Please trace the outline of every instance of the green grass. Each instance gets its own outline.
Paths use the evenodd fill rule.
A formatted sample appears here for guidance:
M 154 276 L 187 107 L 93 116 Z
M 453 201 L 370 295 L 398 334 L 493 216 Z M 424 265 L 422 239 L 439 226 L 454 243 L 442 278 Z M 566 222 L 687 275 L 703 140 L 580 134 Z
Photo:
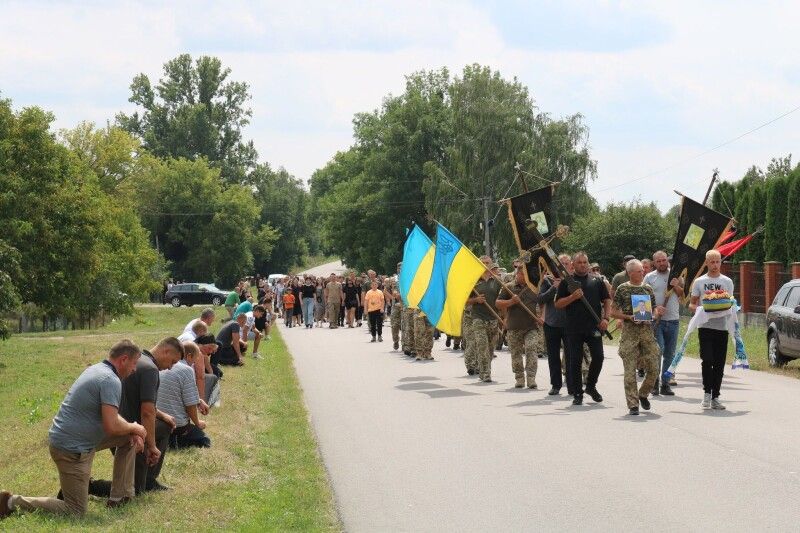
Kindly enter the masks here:
M 317 450 L 290 356 L 277 330 L 261 349 L 263 361 L 248 360 L 245 367 L 227 369 L 222 384 L 222 406 L 206 416 L 212 448 L 168 452 L 161 479 L 172 491 L 139 497 L 130 505 L 115 511 L 106 510 L 103 500 L 91 500 L 87 516 L 83 520 L 51 516 L 44 513 L 16 514 L 0 523 L 0 529 L 22 531 L 224 530 L 229 531 L 337 531 L 341 529 L 333 504 L 332 494 Z M 199 313 L 199 308 L 139 308 L 135 316 L 121 319 L 101 329 L 21 335 L 0 343 L 0 420 L 4 453 L 0 456 L 0 488 L 28 495 L 55 495 L 59 488 L 57 472 L 47 452 L 47 432 L 52 418 L 71 383 L 86 366 L 101 360 L 111 344 L 122 338 L 130 338 L 143 347 L 149 347 L 162 337 L 179 333 L 187 321 Z M 111 469 L 110 452 L 98 452 L 93 468 L 93 477 L 110 479 Z
M 795 360 L 782 368 L 774 368 L 769 365 L 767 354 L 766 327 L 749 326 L 741 329 L 741 333 L 751 370 L 767 371 L 773 373 L 800 379 L 800 360 Z M 695 332 L 690 338 L 686 350 L 685 355 L 690 357 L 699 358 L 699 344 L 697 335 Z M 678 345 L 683 338 L 688 324 L 688 318 L 682 316 L 678 338 Z M 730 342 L 728 352 L 728 363 L 732 363 L 734 355 L 733 343 Z M 614 335 L 615 340 L 608 343 L 617 346 L 622 331 L 618 329 Z

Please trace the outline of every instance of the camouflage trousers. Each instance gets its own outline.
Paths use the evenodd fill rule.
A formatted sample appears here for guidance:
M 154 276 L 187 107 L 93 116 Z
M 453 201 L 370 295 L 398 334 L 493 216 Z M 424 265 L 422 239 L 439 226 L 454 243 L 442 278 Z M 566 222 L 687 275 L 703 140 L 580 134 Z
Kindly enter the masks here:
M 395 344 L 399 343 L 400 339 L 400 334 L 402 322 L 402 318 L 403 308 L 401 304 L 395 303 L 391 309 L 390 320 L 392 336 L 393 343 Z
M 624 387 L 627 404 L 629 408 L 638 407 L 640 397 L 648 397 L 658 377 L 658 361 L 660 352 L 651 328 L 649 324 L 635 324 L 626 322 L 623 327 L 618 352 L 623 362 L 624 374 Z M 638 367 L 645 369 L 646 374 L 641 386 L 637 389 L 636 371 Z
M 339 321 L 340 306 L 335 303 L 327 303 L 327 315 L 329 327 L 334 328 L 338 327 Z
M 475 345 L 472 336 L 472 320 L 471 313 L 465 310 L 462 320 L 462 346 L 465 346 L 464 351 L 464 357 L 465 365 L 468 371 L 478 372 L 478 364 L 475 349 Z
M 479 376 L 481 380 L 487 381 L 491 380 L 491 366 L 494 349 L 499 334 L 497 320 L 493 319 L 488 321 L 483 320 L 479 318 L 472 318 L 472 333 L 471 337 L 468 341 L 468 350 L 471 343 L 474 347 L 474 352 L 477 359 Z
M 511 356 L 512 371 L 514 372 L 517 385 L 525 386 L 527 377 L 527 386 L 531 388 L 536 387 L 535 379 L 538 366 L 538 355 L 543 348 L 543 337 L 541 329 L 537 328 L 526 330 L 508 330 L 506 336 Z
M 431 351 L 432 353 L 434 328 L 429 322 L 427 318 L 416 312 L 414 319 L 414 335 L 415 351 L 418 359 L 432 359 Z
M 404 307 L 402 311 L 402 318 L 401 322 L 402 334 L 401 338 L 402 342 L 402 350 L 405 352 L 414 352 L 415 348 L 414 341 L 414 331 L 415 327 L 414 322 L 414 318 L 416 314 L 416 310 L 412 308 L 408 308 Z

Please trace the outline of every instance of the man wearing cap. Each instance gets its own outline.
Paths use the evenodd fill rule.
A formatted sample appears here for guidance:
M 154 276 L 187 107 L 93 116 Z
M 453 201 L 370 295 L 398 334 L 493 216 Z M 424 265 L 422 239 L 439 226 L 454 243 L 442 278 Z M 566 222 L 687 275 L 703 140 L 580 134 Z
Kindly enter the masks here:
M 472 292 L 472 296 L 466 302 L 472 305 L 472 338 L 468 340 L 468 345 L 473 344 L 478 365 L 479 379 L 484 382 L 491 382 L 491 364 L 495 345 L 497 341 L 498 327 L 496 301 L 502 288 L 500 284 L 492 275 L 490 270 L 498 268 L 497 263 L 489 263 L 486 270 Z M 486 266 L 486 261 L 481 260 Z

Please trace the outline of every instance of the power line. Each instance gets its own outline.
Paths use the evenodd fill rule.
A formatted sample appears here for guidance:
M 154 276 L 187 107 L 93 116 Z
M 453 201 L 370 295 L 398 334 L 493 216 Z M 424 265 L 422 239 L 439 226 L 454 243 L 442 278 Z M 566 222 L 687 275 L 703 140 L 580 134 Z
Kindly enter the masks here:
M 636 178 L 593 191 L 596 193 L 607 191 L 626 185 L 643 180 L 679 166 L 693 160 L 697 159 L 728 145 L 733 143 L 767 126 L 772 124 L 793 113 L 800 110 L 800 105 L 799 105 L 766 122 L 763 123 L 737 136 L 698 154 L 686 158 L 670 165 Z

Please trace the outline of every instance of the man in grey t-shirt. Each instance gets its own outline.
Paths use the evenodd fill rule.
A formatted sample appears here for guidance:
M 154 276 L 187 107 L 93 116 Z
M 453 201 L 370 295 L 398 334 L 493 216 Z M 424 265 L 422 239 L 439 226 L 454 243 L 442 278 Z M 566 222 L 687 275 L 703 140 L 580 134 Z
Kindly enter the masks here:
M 54 513 L 83 516 L 87 509 L 89 483 L 93 458 L 96 450 L 115 447 L 114 472 L 108 506 L 113 507 L 126 503 L 133 497 L 134 457 L 137 452 L 143 449 L 146 432 L 142 425 L 125 421 L 118 413 L 121 397 L 121 381 L 133 372 L 140 356 L 140 349 L 130 341 L 124 340 L 113 345 L 107 359 L 86 369 L 71 386 L 54 419 L 49 432 L 50 454 L 58 469 L 61 483 L 61 499 L 44 497 L 27 497 L 0 491 L 0 519 L 17 509 L 29 511 L 41 509 Z
M 665 314 L 657 321 L 653 325 L 654 334 L 661 353 L 661 366 L 659 374 L 660 388 L 658 379 L 653 389 L 653 395 L 663 394 L 669 396 L 675 395 L 669 385 L 669 380 L 663 377 L 663 373 L 668 369 L 672 362 L 674 355 L 678 336 L 680 299 L 684 297 L 683 280 L 677 278 L 672 280 L 668 286 L 667 281 L 670 275 L 670 268 L 667 255 L 664 251 L 658 251 L 653 254 L 654 270 L 645 276 L 644 283 L 650 285 L 654 292 L 657 306 L 663 306 L 666 310 Z M 667 291 L 671 292 L 667 298 Z
M 698 332 L 704 393 L 703 408 L 709 408 L 721 410 L 726 409 L 719 400 L 721 385 L 724 373 L 729 336 L 727 326 L 728 318 L 724 317 L 713 318 L 699 327 Z M 706 253 L 707 274 L 699 277 L 694 281 L 691 292 L 691 302 L 689 306 L 690 311 L 694 313 L 701 304 L 700 301 L 706 290 L 726 290 L 732 298 L 734 291 L 734 286 L 731 279 L 721 274 L 721 254 L 715 250 L 711 250 Z

